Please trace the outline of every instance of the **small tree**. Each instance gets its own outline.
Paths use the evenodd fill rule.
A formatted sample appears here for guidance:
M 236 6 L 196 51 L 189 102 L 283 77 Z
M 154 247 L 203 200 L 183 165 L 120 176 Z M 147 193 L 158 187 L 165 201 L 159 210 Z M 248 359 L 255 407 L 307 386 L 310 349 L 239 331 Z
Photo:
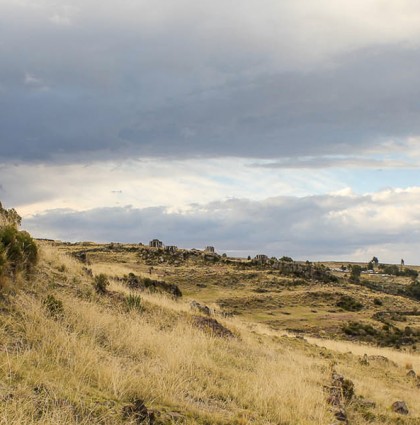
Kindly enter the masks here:
M 358 265 L 352 265 L 351 268 L 350 281 L 351 281 L 355 283 L 359 283 L 362 270 L 362 267 Z

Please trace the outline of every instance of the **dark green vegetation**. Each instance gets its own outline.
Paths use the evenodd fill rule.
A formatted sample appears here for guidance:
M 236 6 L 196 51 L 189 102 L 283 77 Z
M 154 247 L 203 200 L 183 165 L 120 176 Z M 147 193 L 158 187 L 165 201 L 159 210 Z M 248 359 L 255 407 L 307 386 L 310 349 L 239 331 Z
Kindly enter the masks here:
M 361 303 L 351 296 L 347 295 L 343 295 L 340 299 L 336 304 L 339 307 L 345 310 L 350 311 L 359 311 L 363 308 L 363 304 Z
M 181 297 L 182 293 L 178 286 L 173 284 L 169 284 L 163 281 L 155 280 L 148 277 L 143 277 L 137 276 L 133 273 L 130 273 L 121 279 L 129 288 L 136 289 L 147 289 L 152 292 L 159 291 L 168 293 L 176 297 Z
M 64 312 L 63 304 L 61 300 L 57 299 L 54 295 L 50 294 L 45 298 L 43 299 L 43 303 L 49 315 L 55 318 L 59 318 Z
M 101 294 L 105 294 L 107 292 L 107 288 L 109 284 L 109 282 L 107 276 L 104 274 L 102 273 L 96 276 L 95 275 L 94 283 L 94 287 L 97 293 Z
M 407 267 L 399 267 L 396 265 L 390 265 L 380 264 L 378 267 L 381 272 L 387 274 L 396 276 L 400 276 L 409 277 L 415 279 L 418 277 L 418 271 Z
M 14 209 L 8 210 L 4 209 L 0 203 L 0 276 L 15 278 L 19 272 L 29 273 L 37 262 L 38 256 L 38 250 L 36 244 L 30 235 L 25 231 L 19 231 L 18 226 L 20 225 L 21 219 Z
M 353 321 L 343 326 L 344 333 L 349 336 L 358 340 L 374 343 L 383 346 L 392 346 L 399 349 L 402 346 L 414 346 L 413 349 L 416 349 L 416 344 L 420 342 L 420 330 L 416 330 L 408 326 L 402 329 L 389 323 L 384 323 L 383 327 L 375 327 L 369 324 Z

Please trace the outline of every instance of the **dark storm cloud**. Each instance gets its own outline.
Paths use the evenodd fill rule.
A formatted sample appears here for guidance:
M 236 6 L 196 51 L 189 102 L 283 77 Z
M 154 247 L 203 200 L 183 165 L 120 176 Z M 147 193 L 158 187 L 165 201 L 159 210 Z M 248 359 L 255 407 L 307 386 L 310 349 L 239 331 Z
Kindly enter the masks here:
M 186 157 L 193 156 L 294 157 L 304 155 L 344 154 L 360 152 L 387 138 L 401 138 L 419 134 L 420 48 L 410 46 L 381 43 L 368 48 L 342 49 L 323 64 L 294 66 L 292 52 L 299 47 L 292 40 L 266 50 L 253 41 L 252 35 L 238 35 L 238 28 L 229 29 L 229 21 L 225 22 L 222 30 L 215 29 L 201 16 L 202 21 L 194 21 L 194 17 L 180 18 L 175 22 L 141 23 L 131 22 L 128 15 L 121 17 L 116 7 L 114 20 L 103 22 L 94 19 L 93 2 L 88 2 L 91 9 L 77 20 L 70 9 L 49 14 L 49 20 L 37 8 L 1 6 L 0 32 L 0 157 L 5 161 L 14 159 L 45 161 L 126 156 Z M 276 64 L 272 63 L 271 56 L 276 56 Z
M 340 256 L 352 257 L 357 250 L 381 249 L 390 256 L 407 254 L 407 258 L 412 257 L 419 237 L 418 224 L 420 217 L 418 210 L 418 190 L 401 192 L 390 191 L 368 196 L 338 196 L 328 195 L 299 198 L 291 197 L 280 197 L 259 201 L 234 199 L 227 201 L 194 206 L 186 213 L 170 213 L 164 208 L 147 208 L 141 209 L 129 207 L 113 208 L 99 208 L 81 212 L 66 210 L 52 210 L 23 221 L 25 226 L 35 235 L 59 239 L 131 242 L 147 242 L 156 237 L 169 244 L 174 244 L 184 247 L 202 247 L 209 244 L 217 246 L 219 250 L 242 251 L 253 253 L 258 251 L 277 256 L 287 254 L 299 258 L 336 258 Z M 391 250 L 400 243 L 398 255 Z

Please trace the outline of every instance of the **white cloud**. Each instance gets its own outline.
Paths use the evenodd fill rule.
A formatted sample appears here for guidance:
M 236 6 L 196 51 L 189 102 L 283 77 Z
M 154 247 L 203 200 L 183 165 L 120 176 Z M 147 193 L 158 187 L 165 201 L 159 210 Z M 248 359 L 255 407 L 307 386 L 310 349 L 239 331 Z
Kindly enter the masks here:
M 249 160 L 239 158 L 234 159 L 204 160 L 205 159 L 165 161 L 152 159 L 140 160 L 95 162 L 84 164 L 75 163 L 66 165 L 36 164 L 3 165 L 0 169 L 4 191 L 3 201 L 17 208 L 25 216 L 53 208 L 69 208 L 80 211 L 101 206 L 118 206 L 131 205 L 137 208 L 165 206 L 171 211 L 188 211 L 193 203 L 206 204 L 213 201 L 240 197 L 260 200 L 271 196 L 284 195 L 304 195 L 340 189 L 345 185 L 339 181 L 333 181 L 329 175 L 320 170 L 315 173 L 297 170 L 296 174 L 279 170 L 249 168 Z

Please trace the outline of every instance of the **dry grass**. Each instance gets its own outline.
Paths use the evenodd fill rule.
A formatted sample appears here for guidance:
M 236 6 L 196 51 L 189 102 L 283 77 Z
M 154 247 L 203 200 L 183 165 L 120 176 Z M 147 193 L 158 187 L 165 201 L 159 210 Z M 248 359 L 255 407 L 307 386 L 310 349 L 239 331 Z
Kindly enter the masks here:
M 319 346 L 328 348 L 330 350 L 345 353 L 351 353 L 357 356 L 362 356 L 366 354 L 369 356 L 383 356 L 396 363 L 399 367 L 404 368 L 409 365 L 416 370 L 420 371 L 420 354 L 407 351 L 402 351 L 390 348 L 377 347 L 366 344 L 364 344 L 353 342 L 342 341 L 314 338 L 308 337 L 307 339 L 311 342 Z
M 228 340 L 209 336 L 191 325 L 188 304 L 173 301 L 163 296 L 146 294 L 142 296 L 146 306 L 144 314 L 128 313 L 94 294 L 84 299 L 77 298 L 77 286 L 89 285 L 82 282 L 61 287 L 34 282 L 41 290 L 30 295 L 21 293 L 13 298 L 9 307 L 11 314 L 8 318 L 1 316 L 5 347 L 0 353 L 2 392 L 0 424 L 24 423 L 121 423 L 121 407 L 135 397 L 145 400 L 147 406 L 163 412 L 180 412 L 180 423 L 261 424 L 326 424 L 331 418 L 322 388 L 328 377 L 328 370 L 324 361 L 308 357 L 305 352 L 282 347 L 266 338 L 264 344 L 244 327 L 242 339 Z M 73 282 L 69 274 L 72 268 L 79 277 L 80 267 L 69 259 L 44 249 L 43 271 L 60 269 L 63 263 L 68 274 L 61 276 L 63 281 Z M 41 301 L 48 291 L 63 302 L 64 314 L 58 318 L 51 317 Z M 126 290 L 114 282 L 111 290 L 122 292 Z M 166 423 L 170 423 L 170 413 L 166 413 Z
M 379 419 L 384 412 L 389 411 L 392 403 L 398 400 L 404 400 L 409 407 L 412 423 L 420 424 L 420 391 L 415 380 L 407 377 L 407 368 L 414 369 L 420 372 L 420 355 L 412 352 L 403 352 L 389 348 L 376 347 L 357 343 L 308 338 L 309 342 L 318 346 L 327 348 L 332 353 L 338 353 L 334 356 L 338 371 L 354 382 L 357 393 L 367 399 L 374 400 L 377 405 L 374 411 Z M 378 423 L 398 423 L 398 414 L 390 414 L 388 418 L 384 415 Z M 369 360 L 369 365 L 363 364 L 362 360 L 366 353 Z
M 147 407 L 159 411 L 158 421 L 163 424 L 313 424 L 325 425 L 333 423 L 333 417 L 326 400 L 324 386 L 329 384 L 332 363 L 347 377 L 355 381 L 357 393 L 374 400 L 377 404 L 370 422 L 350 406 L 352 424 L 373 423 L 420 423 L 420 411 L 415 402 L 420 393 L 405 376 L 407 363 L 420 371 L 419 358 L 411 354 L 331 341 L 313 340 L 311 344 L 275 331 L 257 323 L 246 322 L 238 318 L 217 319 L 239 336 L 232 339 L 216 338 L 194 327 L 188 301 L 176 301 L 163 295 L 140 293 L 143 311 L 128 311 L 124 306 L 124 298 L 133 293 L 119 282 L 111 281 L 108 295 L 98 296 L 92 289 L 91 279 L 83 271 L 82 265 L 69 256 L 58 253 L 55 248 L 44 245 L 41 254 L 41 264 L 30 286 L 2 303 L 3 312 L 0 316 L 0 338 L 2 345 L 0 352 L 0 424 L 110 424 L 131 423 L 121 417 L 122 407 L 134 399 L 143 399 Z M 398 363 L 399 367 L 376 363 L 367 369 L 358 362 L 358 357 L 365 353 L 381 354 Z M 404 399 L 411 409 L 411 419 L 397 421 L 396 415 L 390 412 L 389 405 L 397 399 Z M 63 314 L 52 315 L 43 302 L 48 294 L 63 302 Z M 328 347 L 322 350 L 314 343 Z M 343 354 L 351 350 L 353 354 Z

